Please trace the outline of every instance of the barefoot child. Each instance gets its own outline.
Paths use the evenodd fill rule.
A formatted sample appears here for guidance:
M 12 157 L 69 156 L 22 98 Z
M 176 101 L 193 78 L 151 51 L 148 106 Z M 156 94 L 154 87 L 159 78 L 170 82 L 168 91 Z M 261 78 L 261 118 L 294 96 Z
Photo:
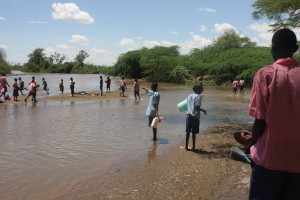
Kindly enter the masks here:
M 137 78 L 136 80 L 135 78 L 134 86 L 134 90 L 135 100 L 137 100 L 137 95 L 140 100 L 140 93 L 139 95 L 140 89 L 139 83 Z
M 17 98 L 19 95 L 18 91 L 19 89 L 17 81 L 17 78 L 14 78 L 15 83 L 14 81 L 13 86 L 13 93 L 14 101 L 17 101 Z
M 158 108 L 160 99 L 160 95 L 157 90 L 158 86 L 159 85 L 155 82 L 156 83 L 152 83 L 151 88 L 151 90 L 145 89 L 147 88 L 141 88 L 147 91 L 150 98 L 147 110 L 146 111 L 146 115 L 149 116 L 148 119 L 148 126 L 151 126 L 151 124 L 153 120 L 155 117 L 159 117 L 158 112 Z M 157 139 L 157 128 L 152 127 L 153 133 L 153 140 L 156 141 Z
M 61 83 L 59 84 L 59 88 L 62 94 L 64 91 L 63 79 L 61 79 Z
M 43 84 L 42 82 L 43 87 L 43 91 L 44 89 L 47 93 L 48 94 L 49 94 L 48 90 L 49 92 L 49 88 L 47 88 L 47 83 L 45 79 L 46 78 L 42 78 L 42 80 Z
M 200 133 L 199 132 L 200 120 L 200 113 L 201 111 L 205 113 L 206 115 L 206 111 L 200 107 L 201 105 L 201 100 L 200 95 L 202 91 L 202 89 L 200 85 L 195 85 L 193 88 L 194 93 L 189 95 L 187 98 L 187 103 L 188 111 L 187 109 L 186 128 L 186 142 L 185 149 L 188 150 L 189 150 L 188 146 L 189 142 L 190 134 L 192 131 L 192 138 L 193 142 L 192 151 L 195 151 L 196 134 Z
M 75 82 L 74 82 L 72 77 L 69 79 L 71 80 L 70 87 L 71 92 L 71 96 L 74 97 L 75 91 L 74 93 L 75 86 Z

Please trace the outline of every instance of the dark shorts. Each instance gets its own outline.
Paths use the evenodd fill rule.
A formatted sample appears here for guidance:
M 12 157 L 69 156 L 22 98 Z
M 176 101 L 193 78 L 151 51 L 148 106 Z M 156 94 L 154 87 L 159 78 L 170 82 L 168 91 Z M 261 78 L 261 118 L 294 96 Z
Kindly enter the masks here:
M 238 88 L 236 87 L 232 89 L 234 90 L 232 91 L 236 92 Z
M 122 86 L 120 87 L 123 93 L 125 92 L 125 86 Z
M 153 116 L 149 116 L 148 119 L 148 126 L 151 126 L 151 124 L 154 118 Z
M 300 173 L 295 173 L 287 172 L 272 170 L 267 169 L 254 163 L 253 165 L 250 183 L 250 189 L 249 200 L 254 200 L 258 199 L 271 200 L 276 199 L 293 200 L 300 199 Z
M 69 88 L 71 89 L 71 94 L 75 94 L 74 89 L 74 87 Z
M 240 91 L 242 91 L 243 90 L 245 86 L 240 86 Z
M 190 115 L 187 115 L 186 122 L 186 131 L 187 133 L 192 132 L 194 134 L 198 134 L 199 132 L 200 119 L 198 119 Z
M 47 85 L 44 85 L 43 90 L 47 90 Z
M 103 91 L 103 85 L 100 85 L 100 91 Z

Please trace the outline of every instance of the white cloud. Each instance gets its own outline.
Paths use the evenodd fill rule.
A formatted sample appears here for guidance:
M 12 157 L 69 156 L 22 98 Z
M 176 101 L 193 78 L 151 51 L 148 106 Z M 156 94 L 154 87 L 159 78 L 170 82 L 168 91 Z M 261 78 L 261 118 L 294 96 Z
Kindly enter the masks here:
M 0 48 L 5 49 L 6 49 L 8 48 L 4 45 L 0 45 Z
M 135 39 L 140 40 L 143 38 L 139 36 Z
M 57 48 L 64 49 L 71 49 L 72 47 L 65 44 L 59 44 L 58 43 Z
M 6 20 L 6 18 L 2 17 L 0 17 L 0 20 Z
M 54 10 L 54 12 L 52 12 L 52 15 L 53 19 L 58 19 L 65 20 L 69 22 L 74 22 L 86 24 L 91 24 L 95 22 L 94 20 L 87 12 L 81 11 L 77 5 L 73 3 L 55 3 L 51 5 Z
M 88 45 L 88 40 L 85 36 L 79 35 L 72 35 L 72 40 L 71 38 L 70 42 L 75 43 L 77 43 L 83 45 Z
M 161 44 L 160 43 L 156 41 L 151 41 L 148 40 L 144 41 L 144 47 L 151 48 L 155 46 L 160 46 Z
M 275 32 L 269 31 L 273 28 L 269 25 L 271 24 L 263 23 L 256 23 L 249 25 L 247 28 L 253 31 L 255 36 L 250 39 L 258 44 L 258 46 L 270 46 L 271 44 L 272 37 L 274 33 Z M 292 29 L 295 33 L 298 39 L 299 37 L 300 39 L 300 28 L 296 28 L 298 29 Z
M 218 11 L 215 9 L 202 7 L 198 9 L 201 11 L 203 11 L 211 13 L 216 12 Z
M 135 41 L 129 38 L 125 38 L 118 42 L 118 44 L 122 46 L 128 46 L 136 44 L 135 43 Z
M 179 33 L 180 32 L 173 31 L 169 32 L 173 35 L 178 35 Z
M 95 53 L 104 54 L 111 54 L 111 52 L 107 50 L 95 48 L 96 47 L 92 48 L 92 50 L 91 51 Z
M 197 35 L 192 32 L 190 32 L 190 34 L 192 38 L 192 40 L 184 42 L 179 45 L 181 47 L 181 51 L 184 55 L 185 54 L 189 53 L 192 49 L 197 48 L 201 49 L 211 44 L 212 44 L 212 40 L 204 38 L 199 35 Z
M 162 41 L 162 44 L 165 46 L 174 46 L 178 44 L 168 41 Z
M 29 24 L 46 24 L 49 22 L 45 21 L 28 21 Z
M 45 48 L 45 53 L 54 53 L 56 50 L 52 47 L 49 47 Z
M 271 45 L 271 41 L 273 34 L 273 32 L 268 31 L 272 28 L 268 25 L 270 24 L 263 23 L 261 24 L 257 23 L 254 23 L 247 27 L 251 30 L 254 31 L 255 36 L 250 39 L 258 44 L 258 46 L 269 46 Z
M 201 25 L 199 29 L 202 33 L 203 32 L 207 30 L 207 27 L 203 25 Z
M 230 24 L 226 23 L 222 23 L 224 24 L 215 24 L 214 27 L 215 28 L 214 31 L 220 34 L 223 34 L 226 30 L 231 29 L 233 29 L 238 32 L 236 28 Z

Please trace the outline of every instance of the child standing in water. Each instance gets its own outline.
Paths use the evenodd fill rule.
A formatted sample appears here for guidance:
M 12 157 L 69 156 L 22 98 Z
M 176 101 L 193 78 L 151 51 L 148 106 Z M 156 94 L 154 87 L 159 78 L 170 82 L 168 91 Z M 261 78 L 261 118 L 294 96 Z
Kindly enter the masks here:
M 74 93 L 75 86 L 75 82 L 74 82 L 72 77 L 69 79 L 71 80 L 70 87 L 71 92 L 71 96 L 74 97 L 75 91 Z
M 14 78 L 15 83 L 14 81 L 13 86 L 13 93 L 14 101 L 17 101 L 17 98 L 19 95 L 18 91 L 19 89 L 17 81 L 17 78 Z
M 120 81 L 120 85 L 121 91 L 120 96 L 125 97 L 125 93 L 124 95 L 125 92 L 125 89 L 127 89 L 126 84 L 126 82 L 123 76 L 122 79 Z
M 21 78 L 20 76 L 19 78 L 19 89 L 22 95 L 24 95 L 22 91 L 25 89 L 24 86 L 24 82 Z
M 134 86 L 134 90 L 135 100 L 137 100 L 137 95 L 139 98 L 140 100 L 140 96 L 139 91 L 140 93 L 140 88 L 139 84 L 138 79 L 135 79 Z
M 48 88 L 47 87 L 47 83 L 45 79 L 46 78 L 42 78 L 42 83 L 43 81 L 42 85 L 44 86 L 43 89 L 44 90 L 48 93 L 46 94 L 49 94 L 48 90 L 50 89 Z
M 151 90 L 145 89 L 147 88 L 141 88 L 147 91 L 150 98 L 147 110 L 146 111 L 146 115 L 149 116 L 148 119 L 148 126 L 151 126 L 151 124 L 153 120 L 155 117 L 159 117 L 158 113 L 158 109 L 160 100 L 160 95 L 157 90 L 158 86 L 158 85 L 155 81 L 151 86 Z M 157 139 L 157 129 L 156 127 L 152 127 L 153 133 L 153 140 L 156 141 Z
M 64 91 L 63 79 L 61 79 L 61 83 L 59 84 L 59 88 L 62 94 Z
M 102 97 L 103 95 L 103 80 L 101 75 L 100 77 L 100 93 Z
M 106 92 L 108 92 L 110 93 L 110 91 L 111 80 L 108 75 L 106 82 L 105 80 L 106 85 L 106 89 L 107 87 Z
M 200 133 L 199 132 L 200 120 L 200 113 L 201 111 L 205 113 L 206 114 L 207 112 L 203 109 L 201 107 L 201 100 L 200 95 L 202 91 L 202 89 L 200 85 L 195 85 L 193 88 L 194 93 L 189 95 L 187 98 L 187 103 L 188 111 L 187 109 L 186 128 L 186 142 L 185 149 L 188 150 L 189 150 L 188 146 L 189 142 L 190 134 L 192 131 L 192 138 L 193 142 L 192 151 L 195 151 L 196 134 Z

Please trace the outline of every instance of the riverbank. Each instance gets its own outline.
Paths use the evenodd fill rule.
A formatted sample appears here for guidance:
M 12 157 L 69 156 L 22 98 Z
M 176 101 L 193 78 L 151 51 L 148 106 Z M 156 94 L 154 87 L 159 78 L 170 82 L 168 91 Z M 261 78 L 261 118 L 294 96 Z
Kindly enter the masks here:
M 171 147 L 167 153 L 159 156 L 155 155 L 155 143 L 149 151 L 150 163 L 139 163 L 133 162 L 114 167 L 114 172 L 108 175 L 110 178 L 103 181 L 96 180 L 78 189 L 72 191 L 62 197 L 56 198 L 62 200 L 88 200 L 111 199 L 129 200 L 150 199 L 160 200 L 171 199 L 193 200 L 194 199 L 248 199 L 249 183 L 251 169 L 250 165 L 240 161 L 233 160 L 230 156 L 230 146 L 240 146 L 233 138 L 233 133 L 242 129 L 234 125 L 223 124 L 211 129 L 204 133 L 197 136 L 196 146 L 199 148 L 197 152 L 185 151 L 183 147 L 184 140 L 181 147 Z M 251 125 L 241 127 L 249 131 Z
M 120 94 L 120 90 L 114 90 L 109 93 L 104 91 L 102 96 L 101 96 L 99 91 L 95 92 L 96 91 L 87 91 L 82 93 L 78 92 L 74 96 L 73 98 L 70 93 L 64 93 L 57 95 L 52 96 L 44 93 L 38 92 L 37 95 L 37 101 L 98 101 L 103 100 L 122 99 L 126 99 L 130 98 L 133 94 L 133 91 L 134 90 L 130 89 L 125 91 L 125 97 L 121 97 Z M 24 104 L 26 103 L 24 99 L 27 97 L 27 91 L 23 91 L 25 95 L 18 94 L 21 96 L 18 96 L 18 101 L 14 101 L 12 96 L 11 99 L 4 102 L 7 104 Z M 27 99 L 27 103 L 31 103 L 32 101 L 31 102 L 32 97 L 31 96 Z

